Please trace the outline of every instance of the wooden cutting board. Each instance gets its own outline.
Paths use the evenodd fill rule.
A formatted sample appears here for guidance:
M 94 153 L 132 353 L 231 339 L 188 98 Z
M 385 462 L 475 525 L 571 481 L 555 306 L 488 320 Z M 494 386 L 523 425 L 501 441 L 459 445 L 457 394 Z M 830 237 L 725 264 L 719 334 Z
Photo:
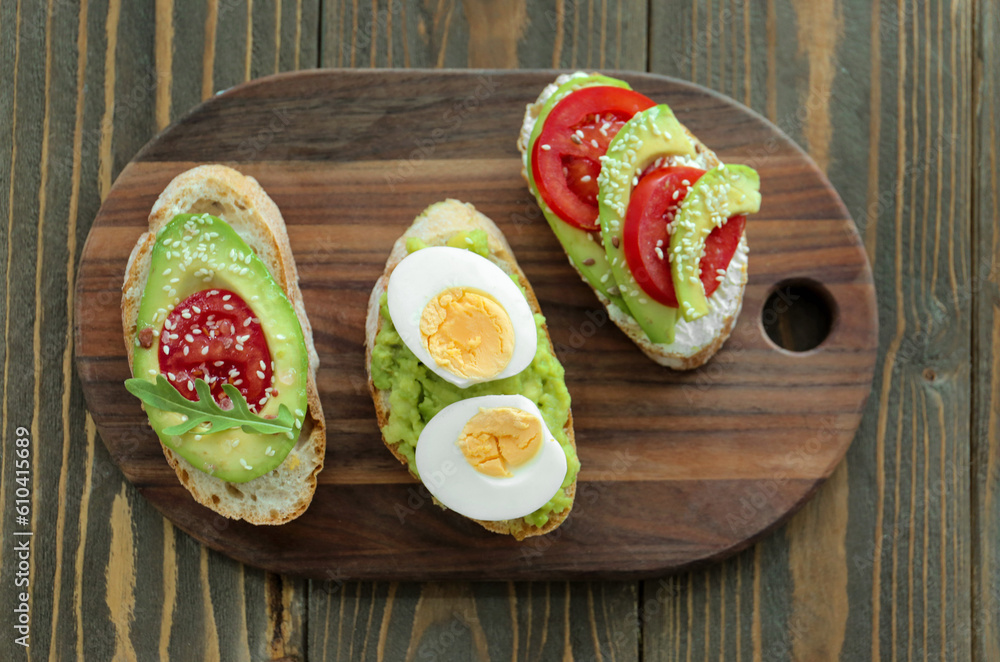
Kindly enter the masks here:
M 637 91 L 671 105 L 679 119 L 727 162 L 746 163 L 760 171 L 763 207 L 748 223 L 750 277 L 743 308 L 731 340 L 709 365 L 689 373 L 672 372 L 649 361 L 606 317 L 589 288 L 574 273 L 522 181 L 516 141 L 524 110 L 556 72 L 312 71 L 264 78 L 214 96 L 151 142 L 122 172 L 98 214 L 83 252 L 76 290 L 76 359 L 89 410 L 111 455 L 130 481 L 170 520 L 205 544 L 250 565 L 323 579 L 550 579 L 652 576 L 731 554 L 770 530 L 796 510 L 834 470 L 855 434 L 870 388 L 877 346 L 877 312 L 872 276 L 859 237 L 843 203 L 810 159 L 772 124 L 735 102 L 695 85 L 655 75 L 624 75 Z M 158 194 L 177 173 L 205 162 L 225 162 L 256 178 L 283 210 L 321 362 L 318 381 L 329 430 L 326 462 L 312 506 L 302 517 L 282 527 L 256 527 L 222 518 L 193 501 L 168 466 L 137 402 L 122 386 L 128 375 L 118 304 L 127 259 Z M 473 203 L 503 229 L 538 296 L 567 376 L 582 467 L 574 510 L 565 524 L 550 535 L 521 542 L 492 534 L 436 505 L 382 445 L 366 383 L 363 341 L 367 298 L 395 239 L 425 206 L 448 196 Z M 827 306 L 833 326 L 819 347 L 802 353 L 779 348 L 764 332 L 765 321 L 790 343 L 817 323 L 811 308 Z

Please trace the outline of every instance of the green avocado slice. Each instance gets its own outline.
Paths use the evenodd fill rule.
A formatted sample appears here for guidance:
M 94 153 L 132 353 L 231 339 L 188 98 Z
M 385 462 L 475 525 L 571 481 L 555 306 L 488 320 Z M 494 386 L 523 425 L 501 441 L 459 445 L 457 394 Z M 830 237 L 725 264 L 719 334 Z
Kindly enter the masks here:
M 624 219 L 638 175 L 657 158 L 665 156 L 694 156 L 695 147 L 667 104 L 661 104 L 640 112 L 625 124 L 609 145 L 598 179 L 600 193 L 598 197 L 600 223 L 605 251 L 615 280 L 631 315 L 654 344 L 670 343 L 674 342 L 677 309 L 666 306 L 652 299 L 639 286 L 627 265 L 621 241 Z
M 701 176 L 690 189 L 680 207 L 669 244 L 671 272 L 681 312 L 685 320 L 692 321 L 709 313 L 708 303 L 700 274 L 700 261 L 704 253 L 706 239 L 714 228 L 720 226 L 732 215 L 756 213 L 760 209 L 759 176 L 752 168 L 742 165 L 720 165 Z
M 284 292 L 255 253 L 225 221 L 209 215 L 179 214 L 158 232 L 152 252 L 148 279 L 144 289 L 136 322 L 137 335 L 133 352 L 133 372 L 136 378 L 155 383 L 159 374 L 160 336 L 166 331 L 164 323 L 171 311 L 193 293 L 214 289 L 228 289 L 243 299 L 258 319 L 274 363 L 273 374 L 277 393 L 269 398 L 258 413 L 262 417 L 276 416 L 282 404 L 294 415 L 294 433 L 262 434 L 235 428 L 214 433 L 200 427 L 183 434 L 167 434 L 166 429 L 184 422 L 184 414 L 145 405 L 150 423 L 162 443 L 173 450 L 197 469 L 229 482 L 243 483 L 272 471 L 282 463 L 295 444 L 307 410 L 308 357 L 302 329 L 295 311 Z M 145 348 L 138 337 L 146 329 L 145 336 L 153 340 Z
M 598 86 L 609 86 L 632 89 L 625 81 L 605 76 L 597 75 L 573 78 L 561 85 L 546 101 L 534 125 L 527 148 L 527 172 L 529 187 L 553 232 L 562 245 L 570 260 L 591 286 L 622 309 L 626 309 L 622 298 L 617 294 L 604 249 L 596 239 L 594 234 L 568 224 L 554 214 L 539 194 L 532 175 L 531 156 L 533 146 L 540 133 L 551 110 L 563 99 L 571 93 L 585 87 Z

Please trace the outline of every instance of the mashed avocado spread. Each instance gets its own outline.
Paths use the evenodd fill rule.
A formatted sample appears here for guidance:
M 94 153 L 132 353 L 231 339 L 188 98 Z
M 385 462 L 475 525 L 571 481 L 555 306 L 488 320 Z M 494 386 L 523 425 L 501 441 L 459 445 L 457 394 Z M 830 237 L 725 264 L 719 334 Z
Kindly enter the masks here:
M 532 400 L 539 408 L 547 426 L 566 453 L 568 468 L 561 490 L 544 506 L 521 519 L 529 526 L 543 526 L 551 513 L 558 513 L 571 506 L 572 500 L 565 492 L 576 478 L 580 465 L 577 455 L 564 430 L 569 415 L 570 397 L 565 384 L 563 367 L 553 353 L 543 327 L 546 318 L 540 314 L 534 314 L 538 344 L 536 354 L 528 368 L 514 376 L 461 389 L 445 381 L 425 367 L 404 344 L 390 318 L 384 292 L 379 304 L 382 323 L 372 350 L 372 378 L 376 388 L 389 392 L 390 411 L 388 421 L 382 432 L 387 442 L 406 458 L 411 474 L 417 475 L 414 456 L 418 438 L 426 423 L 443 408 L 462 399 L 487 395 L 520 394 Z M 469 237 L 474 240 L 466 243 L 466 235 L 460 241 L 471 250 L 485 247 L 485 232 L 482 237 Z M 425 247 L 407 242 L 409 252 Z

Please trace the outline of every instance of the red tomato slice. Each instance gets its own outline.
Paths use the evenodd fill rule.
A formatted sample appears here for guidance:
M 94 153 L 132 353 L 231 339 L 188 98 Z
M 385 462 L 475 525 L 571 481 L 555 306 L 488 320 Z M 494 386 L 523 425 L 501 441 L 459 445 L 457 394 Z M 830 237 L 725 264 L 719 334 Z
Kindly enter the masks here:
M 634 189 L 626 213 L 623 231 L 623 248 L 628 267 L 643 291 L 661 304 L 677 308 L 678 304 L 670 269 L 668 252 L 669 242 L 668 224 L 673 220 L 690 187 L 705 171 L 697 168 L 682 166 L 661 167 L 644 175 Z M 727 269 L 745 228 L 746 216 L 732 216 L 723 227 L 713 229 L 706 240 L 705 254 L 700 264 L 702 282 L 707 296 L 711 296 L 719 285 L 717 269 Z
M 533 179 L 543 200 L 559 218 L 576 227 L 591 231 L 598 230 L 597 177 L 601 168 L 600 157 L 606 153 L 608 145 L 624 124 L 637 113 L 655 105 L 652 100 L 634 91 L 612 86 L 591 86 L 571 93 L 553 107 L 532 147 L 531 162 Z
M 185 398 L 194 401 L 198 398 L 193 381 L 199 377 L 207 382 L 216 401 L 224 410 L 232 407 L 230 399 L 223 391 L 222 384 L 229 383 L 236 387 L 246 399 L 251 410 L 258 412 L 269 396 L 274 395 L 272 359 L 260 322 L 245 301 L 235 293 L 221 288 L 197 292 L 186 298 L 168 315 L 160 332 L 159 369 Z

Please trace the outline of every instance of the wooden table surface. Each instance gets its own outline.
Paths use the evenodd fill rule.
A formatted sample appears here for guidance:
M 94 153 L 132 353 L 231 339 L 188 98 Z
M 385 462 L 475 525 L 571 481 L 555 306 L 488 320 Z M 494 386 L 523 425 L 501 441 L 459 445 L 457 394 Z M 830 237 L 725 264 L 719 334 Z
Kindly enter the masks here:
M 808 0 L 597 1 L 379 0 L 0 0 L 0 271 L 3 445 L 0 472 L 0 659 L 351 660 L 763 660 L 1000 659 L 1000 241 L 997 157 L 1000 108 L 1000 9 L 992 0 L 908 1 Z M 207 550 L 165 521 L 124 479 L 109 457 L 85 409 L 72 358 L 73 292 L 77 261 L 97 209 L 120 170 L 149 138 L 215 91 L 272 72 L 317 67 L 595 68 L 652 71 L 691 80 L 729 95 L 766 115 L 810 152 L 841 194 L 865 241 L 880 296 L 880 349 L 873 389 L 857 438 L 834 476 L 787 525 L 731 560 L 684 574 L 641 582 L 539 583 L 354 583 L 332 574 L 326 581 L 300 580 L 259 571 Z M 30 649 L 16 645 L 20 592 L 29 591 Z M 29 485 L 18 483 L 18 439 L 28 437 Z M 17 556 L 30 539 L 27 567 Z

